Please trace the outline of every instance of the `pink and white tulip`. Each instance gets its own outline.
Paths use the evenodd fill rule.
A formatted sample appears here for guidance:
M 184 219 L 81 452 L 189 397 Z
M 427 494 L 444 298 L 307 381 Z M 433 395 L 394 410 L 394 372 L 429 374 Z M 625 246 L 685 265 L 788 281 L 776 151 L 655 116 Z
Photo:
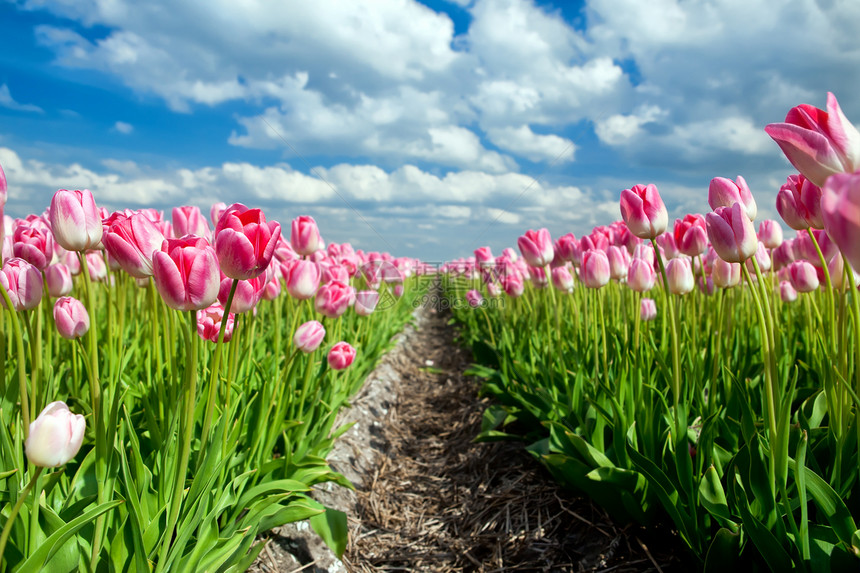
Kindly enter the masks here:
M 24 444 L 26 456 L 31 464 L 42 467 L 59 467 L 67 463 L 75 457 L 79 451 L 83 442 L 86 424 L 84 416 L 72 413 L 64 402 L 56 401 L 47 405 L 29 427 L 29 432 Z
M 70 340 L 79 338 L 88 332 L 90 325 L 90 319 L 87 311 L 82 302 L 72 297 L 60 297 L 55 303 L 53 309 L 53 315 L 58 332 L 62 337 Z
M 103 233 L 102 220 L 92 194 L 89 190 L 70 190 L 60 189 L 54 194 L 50 206 L 50 219 L 54 240 L 65 249 L 69 251 L 84 251 L 95 248 L 100 245 Z
M 652 239 L 665 232 L 668 226 L 668 213 L 655 184 L 644 185 L 638 184 L 621 192 L 620 207 L 623 220 L 632 234 L 641 239 Z

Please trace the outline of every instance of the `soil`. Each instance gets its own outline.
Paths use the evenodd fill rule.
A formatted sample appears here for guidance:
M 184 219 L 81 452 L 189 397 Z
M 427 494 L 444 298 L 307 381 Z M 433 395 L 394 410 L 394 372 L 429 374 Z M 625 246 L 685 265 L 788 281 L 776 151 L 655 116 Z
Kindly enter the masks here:
M 416 309 L 415 322 L 400 335 L 396 347 L 384 357 L 342 420 L 358 422 L 341 438 L 329 458 L 333 466 L 355 484 L 355 492 L 338 486 L 321 488 L 314 493 L 320 502 L 348 513 L 351 539 L 341 561 L 335 558 L 304 522 L 269 532 L 267 546 L 250 570 L 255 573 L 428 571 L 433 572 L 571 571 L 618 572 L 641 571 L 689 571 L 697 569 L 670 526 L 646 528 L 616 523 L 590 501 L 558 487 L 519 442 L 471 443 L 480 430 L 481 414 L 489 404 L 478 396 L 479 382 L 464 375 L 473 357 L 455 344 L 455 330 L 446 313 L 423 307 Z

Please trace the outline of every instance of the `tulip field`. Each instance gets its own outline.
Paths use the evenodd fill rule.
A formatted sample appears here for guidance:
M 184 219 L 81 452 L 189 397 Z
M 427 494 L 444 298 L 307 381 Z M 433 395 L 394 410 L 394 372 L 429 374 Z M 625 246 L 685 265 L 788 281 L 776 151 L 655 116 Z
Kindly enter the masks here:
M 462 291 L 469 303 L 454 309 L 477 363 L 472 372 L 484 379 L 483 392 L 496 400 L 485 412 L 480 440 L 519 439 L 561 484 L 591 497 L 617 519 L 643 524 L 669 522 L 705 570 L 753 569 L 779 571 L 856 571 L 860 566 L 860 397 L 860 278 L 851 270 L 860 268 L 860 156 L 860 136 L 830 94 L 826 112 L 806 105 L 792 109 L 784 122 L 766 128 L 801 174 L 789 176 L 777 195 L 776 211 L 797 235 L 785 236 L 779 221 L 762 220 L 756 234 L 757 201 L 743 178 L 713 178 L 706 193 L 713 213 L 684 215 L 670 230 L 667 210 L 655 185 L 636 185 L 620 193 L 622 221 L 596 228 L 578 239 L 568 233 L 553 242 L 547 229 L 527 232 L 517 240 L 520 256 L 511 248 L 496 258 L 486 246 L 475 251 L 475 257 L 449 263 L 446 284 L 451 297 Z
M 245 571 L 265 547 L 259 536 L 284 524 L 305 520 L 339 558 L 347 547 L 347 514 L 316 502 L 312 490 L 322 482 L 352 487 L 325 459 L 348 426 L 337 425 L 338 415 L 411 317 L 430 281 L 440 282 L 460 332 L 460 342 L 471 348 L 483 395 L 492 398 L 476 441 L 519 440 L 564 489 L 586 495 L 620 523 L 669 524 L 703 570 L 857 571 L 860 562 L 860 291 L 860 136 L 829 93 L 826 111 L 802 104 L 765 129 L 797 170 L 776 193 L 777 220 L 760 220 L 755 195 L 742 176 L 714 178 L 703 191 L 713 212 L 681 216 L 673 225 L 656 185 L 637 184 L 620 192 L 621 221 L 553 239 L 547 229 L 529 230 L 497 257 L 488 246 L 438 269 L 414 259 L 324 242 L 314 218 L 299 215 L 287 229 L 242 203 L 212 205 L 208 219 L 197 206 L 175 206 L 169 219 L 156 209 L 109 211 L 97 203 L 98 190 L 57 190 L 44 213 L 3 221 L 0 279 L 0 570 L 17 572 L 128 571 Z M 0 166 L 0 214 L 6 205 L 8 183 Z

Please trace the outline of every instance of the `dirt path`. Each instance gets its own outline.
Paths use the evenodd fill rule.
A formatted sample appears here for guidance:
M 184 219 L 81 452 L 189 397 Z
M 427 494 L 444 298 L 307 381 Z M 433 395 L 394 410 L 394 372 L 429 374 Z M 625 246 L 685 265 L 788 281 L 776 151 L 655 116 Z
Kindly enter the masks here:
M 613 524 L 597 506 L 558 488 L 518 443 L 472 444 L 486 404 L 476 398 L 478 383 L 462 374 L 472 360 L 468 352 L 454 345 L 455 329 L 447 324 L 448 317 L 425 307 L 417 312 L 417 330 L 408 329 L 396 349 L 385 358 L 362 395 L 355 400 L 351 418 L 360 422 L 332 454 L 333 466 L 356 484 L 356 493 L 339 489 L 320 492 L 321 501 L 346 511 L 350 517 L 350 543 L 341 563 L 321 555 L 311 536 L 302 534 L 300 526 L 279 531 L 252 571 L 352 571 L 364 573 L 390 571 L 469 572 L 534 571 L 692 571 L 669 528 L 650 530 Z M 305 539 L 290 542 L 287 536 Z M 283 554 L 288 549 L 297 559 Z

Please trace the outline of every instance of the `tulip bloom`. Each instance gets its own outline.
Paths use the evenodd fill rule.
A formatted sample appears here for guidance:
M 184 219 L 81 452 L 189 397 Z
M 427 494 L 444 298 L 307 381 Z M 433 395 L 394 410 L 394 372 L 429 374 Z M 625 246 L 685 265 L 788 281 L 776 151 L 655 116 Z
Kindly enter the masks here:
M 199 207 L 193 206 L 182 206 L 173 208 L 172 213 L 172 220 L 173 230 L 176 238 L 181 238 L 187 235 L 194 235 L 205 238 L 209 241 L 211 234 L 209 226 Z
M 292 221 L 290 241 L 292 247 L 298 255 L 309 256 L 321 249 L 323 244 L 322 239 L 315 220 L 309 216 L 300 216 Z
M 589 288 L 600 288 L 606 285 L 610 279 L 610 267 L 607 255 L 603 251 L 597 250 L 588 250 L 583 253 L 580 273 L 582 282 Z
M 610 278 L 617 281 L 626 278 L 630 261 L 630 256 L 626 250 L 626 249 L 613 245 L 608 247 L 606 252 L 610 267 Z
M 329 366 L 334 370 L 343 370 L 349 367 L 354 361 L 356 354 L 356 350 L 349 344 L 342 341 L 334 345 L 330 351 L 327 358 Z
M 321 282 L 325 283 L 337 280 L 345 283 L 349 283 L 350 277 L 346 267 L 336 264 L 329 264 L 313 263 L 319 265 L 321 269 Z
M 379 292 L 372 290 L 364 290 L 356 293 L 354 307 L 355 312 L 360 316 L 368 316 L 373 313 L 376 308 L 379 301 Z
M 104 258 L 101 251 L 91 251 L 86 253 L 85 257 L 87 264 L 88 271 L 90 279 L 94 282 L 106 279 L 107 275 L 107 270 Z
M 554 287 L 563 292 L 570 293 L 574 291 L 574 281 L 572 275 L 567 267 L 558 267 L 552 270 L 552 280 Z
M 30 463 L 36 466 L 45 467 L 59 467 L 73 459 L 80 449 L 83 441 L 86 426 L 84 416 L 71 413 L 66 404 L 60 401 L 56 401 L 47 405 L 29 427 L 29 434 L 25 442 L 25 453 Z
M 668 224 L 668 212 L 660 196 L 656 186 L 652 184 L 646 185 L 637 184 L 630 189 L 626 189 L 621 192 L 620 203 L 622 218 L 632 234 L 641 239 L 653 239 L 666 231 Z
M 821 208 L 821 202 L 822 190 L 802 175 L 792 175 L 787 178 L 787 182 L 783 184 L 778 192 L 776 203 L 777 211 L 789 227 L 796 230 L 804 230 L 810 227 L 817 229 L 824 229 Z
M 320 345 L 325 335 L 325 330 L 322 324 L 317 321 L 308 321 L 298 327 L 294 335 L 293 342 L 295 347 L 299 350 L 305 353 L 310 353 L 317 349 Z
M 758 241 L 751 221 L 740 202 L 736 202 L 730 207 L 718 207 L 714 212 L 706 214 L 706 223 L 709 239 L 714 249 L 722 260 L 729 262 L 742 262 L 754 255 L 758 246 Z
M 204 309 L 214 303 L 218 296 L 219 284 L 219 272 L 215 252 L 206 240 L 200 237 L 190 235 L 180 239 L 170 239 L 163 241 L 161 249 L 153 254 L 154 283 L 166 304 L 173 309 L 185 311 Z
M 554 249 L 550 234 L 546 227 L 537 231 L 529 230 L 523 235 L 519 237 L 517 241 L 518 246 L 524 258 L 529 265 L 536 267 L 542 267 L 549 264 L 554 259 Z
M 466 300 L 470 307 L 476 308 L 482 305 L 484 299 L 482 295 L 479 291 L 473 289 L 466 292 Z
M 826 231 L 829 236 L 836 244 L 855 270 L 860 269 L 860 173 L 852 174 L 837 174 L 828 178 L 823 190 L 821 206 Z
M 217 343 L 219 334 L 224 318 L 224 307 L 220 304 L 214 304 L 204 309 L 198 310 L 197 315 L 197 332 L 200 337 L 211 342 Z M 228 342 L 231 340 L 235 322 L 235 313 L 230 312 L 225 327 L 223 338 L 223 342 Z
M 72 291 L 73 285 L 73 281 L 71 272 L 68 266 L 62 263 L 56 263 L 47 267 L 44 272 L 45 278 L 50 296 L 56 298 L 68 295 Z
M 792 165 L 807 178 L 818 186 L 822 186 L 831 175 L 844 172 L 851 173 L 860 168 L 860 133 L 844 115 L 833 93 L 827 93 L 827 112 L 807 104 L 796 106 L 789 111 L 783 123 L 768 124 L 764 129 L 778 144 Z
M 314 296 L 319 288 L 321 277 L 320 269 L 318 264 L 307 260 L 300 259 L 293 262 L 286 280 L 286 288 L 289 294 L 294 298 L 300 300 L 305 300 Z
M 15 311 L 32 309 L 38 306 L 42 298 L 43 291 L 42 274 L 34 265 L 20 258 L 11 258 L 6 260 L 0 272 L 0 286 L 6 289 Z M 6 306 L 5 300 L 0 296 L 0 304 Z
M 737 176 L 737 182 L 721 177 L 716 177 L 710 182 L 708 196 L 708 202 L 711 208 L 715 211 L 720 207 L 730 207 L 735 203 L 739 203 L 743 209 L 750 221 L 754 221 L 757 214 L 757 205 L 747 184 L 742 176 Z
M 82 337 L 90 329 L 90 320 L 86 309 L 81 301 L 71 297 L 60 297 L 55 303 L 53 309 L 53 316 L 59 333 L 62 337 L 70 340 Z
M 653 263 L 643 259 L 633 259 L 629 267 L 627 277 L 627 283 L 628 287 L 637 292 L 646 292 L 652 289 L 656 280 L 656 273 L 653 267 Z
M 268 282 L 266 275 L 261 275 L 252 279 L 238 281 L 236 287 L 230 308 L 231 313 L 241 314 L 253 310 L 262 298 L 266 285 Z M 222 274 L 217 296 L 218 302 L 222 305 L 226 305 L 229 294 L 232 288 L 233 280 Z
M 796 301 L 798 297 L 798 293 L 789 281 L 780 281 L 779 289 L 780 297 L 783 302 L 790 303 Z
M 502 285 L 504 290 L 507 295 L 513 298 L 516 298 L 522 295 L 524 291 L 524 284 L 522 276 L 518 273 L 509 273 L 502 280 Z
M 270 263 L 281 232 L 280 224 L 274 221 L 268 222 L 260 209 L 249 209 L 242 204 L 236 203 L 227 208 L 219 220 L 215 230 L 215 251 L 223 273 L 230 278 L 242 280 L 256 277 L 263 273 Z
M 719 258 L 714 261 L 711 276 L 715 285 L 720 288 L 730 288 L 738 285 L 740 281 L 741 269 L 739 263 L 727 262 Z
M 48 266 L 53 257 L 53 240 L 50 232 L 47 228 L 29 221 L 22 221 L 15 228 L 13 234 L 13 256 L 23 259 L 32 264 L 40 270 Z
M 820 283 L 818 277 L 815 267 L 807 261 L 794 261 L 788 268 L 791 283 L 795 290 L 802 293 L 812 292 L 818 289 Z
M 91 192 L 87 190 L 71 190 L 60 189 L 54 195 L 51 201 L 49 214 L 53 236 L 56 242 L 68 251 L 84 251 L 95 248 L 100 244 L 103 234 L 102 219 Z
M 650 298 L 643 298 L 640 303 L 640 317 L 642 321 L 650 321 L 656 318 L 657 314 L 655 301 Z
M 668 290 L 674 294 L 683 295 L 692 291 L 695 285 L 690 260 L 686 258 L 674 258 L 669 261 L 666 266 L 666 270 Z
M 153 275 L 153 269 L 152 256 L 154 252 L 160 250 L 165 238 L 152 221 L 143 213 L 135 213 L 124 219 L 120 218 L 112 225 L 104 235 L 102 241 L 106 250 L 114 261 L 127 273 L 136 278 L 145 278 Z
M 494 259 L 490 247 L 486 246 L 478 248 L 474 252 L 475 260 L 478 266 L 482 268 L 494 264 Z
M 707 234 L 705 220 L 703 216 L 699 214 L 688 214 L 682 219 L 676 219 L 673 233 L 676 246 L 681 253 L 693 257 L 700 255 L 707 249 Z
M 783 241 L 783 233 L 781 227 L 777 221 L 771 220 L 763 220 L 760 224 L 758 234 L 758 239 L 767 249 L 774 249 L 779 247 Z
M 331 318 L 336 318 L 343 314 L 349 306 L 352 293 L 351 287 L 346 284 L 339 281 L 332 281 L 321 286 L 317 292 L 315 299 L 315 307 L 316 311 L 325 316 Z
M 555 242 L 555 250 L 560 258 L 564 261 L 569 262 L 573 262 L 576 257 L 576 251 L 578 248 L 578 241 L 573 233 L 568 233 L 562 236 Z

